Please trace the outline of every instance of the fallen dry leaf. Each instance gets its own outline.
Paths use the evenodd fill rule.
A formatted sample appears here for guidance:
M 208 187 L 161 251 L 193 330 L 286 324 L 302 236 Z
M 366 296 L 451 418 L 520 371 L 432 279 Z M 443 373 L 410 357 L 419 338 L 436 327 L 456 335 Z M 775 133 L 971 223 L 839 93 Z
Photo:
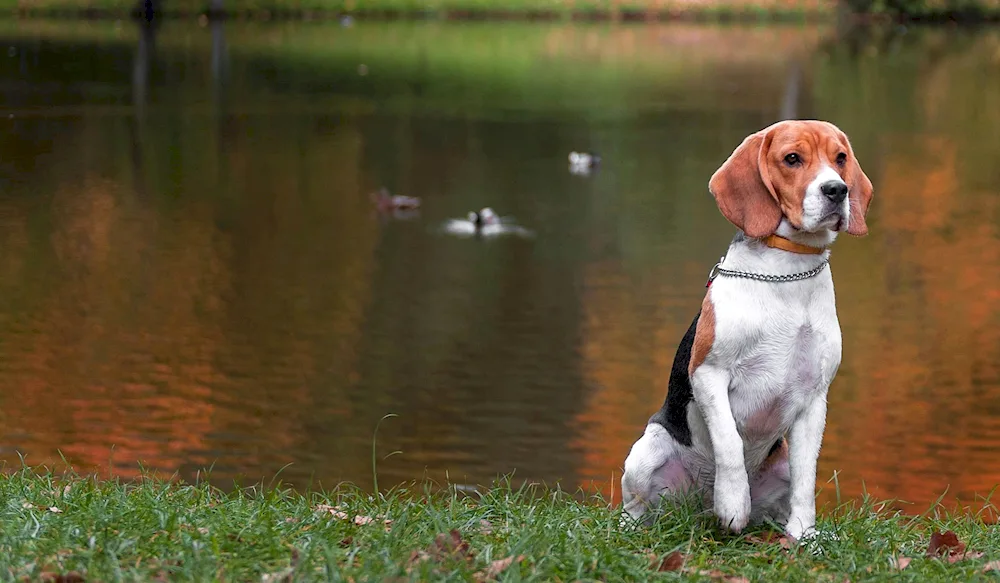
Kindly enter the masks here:
M 435 541 L 435 545 L 439 555 L 452 555 L 467 559 L 471 559 L 473 554 L 470 549 L 468 543 L 462 539 L 458 529 L 453 529 L 446 535 L 443 533 L 437 535 Z
M 436 536 L 433 544 L 426 550 L 413 550 L 407 562 L 407 573 L 409 573 L 416 564 L 432 559 L 440 561 L 449 559 L 470 562 L 474 559 L 474 554 L 471 550 L 468 543 L 462 539 L 458 530 L 453 529 L 447 534 L 441 533 Z
M 984 564 L 982 568 L 983 572 L 994 571 L 1000 571 L 1000 561 L 991 561 L 985 564 Z
M 685 556 L 680 551 L 674 551 L 661 558 L 656 555 L 650 555 L 651 561 L 650 568 L 655 571 L 665 572 L 682 570 L 685 562 Z
M 320 504 L 314 509 L 317 511 L 331 514 L 335 518 L 342 520 L 349 520 L 349 515 L 342 511 L 339 506 L 332 506 L 324 504 Z
M 412 567 L 420 563 L 430 559 L 430 554 L 424 551 L 420 550 L 414 550 L 411 554 L 407 561 L 407 574 L 411 571 Z
M 169 560 L 165 561 L 158 561 L 158 568 L 152 579 L 153 581 L 162 582 L 172 581 L 173 575 L 182 564 L 180 560 Z
M 978 559 L 983 557 L 984 553 L 976 551 L 967 551 L 964 553 L 954 555 L 950 555 L 947 559 L 949 563 L 955 563 L 963 560 Z
M 754 534 L 748 535 L 744 538 L 749 542 L 755 544 L 779 544 L 782 549 L 788 550 L 792 547 L 792 542 L 788 537 L 772 531 L 761 534 Z
M 354 543 L 353 538 L 352 536 L 348 536 L 344 538 L 339 542 L 339 546 L 344 547 L 349 547 Z
M 315 510 L 321 512 L 328 513 L 333 517 L 340 520 L 351 520 L 358 525 L 366 525 L 375 522 L 383 516 L 373 517 L 362 515 L 356 515 L 352 518 L 338 506 L 332 506 L 324 504 L 316 505 Z M 384 519 L 383 523 L 387 533 L 392 523 L 392 519 Z M 286 518 L 286 522 L 292 522 L 297 521 L 294 519 Z
M 965 550 L 965 544 L 960 541 L 955 533 L 949 530 L 943 533 L 936 531 L 932 534 L 926 555 L 930 557 L 962 554 Z
M 289 567 L 287 568 L 275 573 L 265 574 L 261 576 L 261 583 L 290 583 L 293 581 L 294 567 Z
M 777 542 L 782 536 L 772 530 L 761 534 L 748 534 L 743 538 L 747 541 L 756 544 L 772 544 Z
M 703 576 L 704 576 L 727 583 L 750 583 L 749 579 L 741 576 L 730 575 L 718 570 L 705 571 L 704 569 L 696 572 Z
M 293 576 L 297 566 L 299 558 L 299 554 L 297 549 L 293 548 L 291 552 L 290 566 L 277 572 L 262 575 L 261 580 L 262 583 L 290 583 L 294 580 Z
M 902 570 L 908 567 L 911 561 L 911 559 L 907 557 L 890 557 L 890 562 L 891 566 L 899 570 Z
M 513 564 L 522 562 L 525 558 L 523 554 L 516 557 L 512 556 L 502 559 L 492 561 L 485 571 L 480 571 L 474 574 L 475 581 L 486 581 L 494 579 Z
M 37 580 L 42 583 L 84 583 L 86 580 L 81 574 L 75 571 L 71 571 L 64 574 L 59 574 L 48 572 L 42 572 Z M 26 577 L 25 580 L 29 580 Z
M 965 544 L 960 541 L 955 533 L 949 530 L 943 533 L 936 531 L 932 534 L 926 555 L 929 557 L 940 557 L 945 559 L 949 563 L 954 563 L 965 560 L 982 558 L 984 553 L 976 551 L 967 551 Z
M 30 509 L 34 508 L 34 505 L 32 503 L 28 502 L 24 502 L 23 504 L 22 502 L 22 508 L 25 509 Z
M 56 506 L 52 506 L 48 508 L 49 511 L 53 513 L 62 513 L 63 511 L 57 507 Z
M 489 520 L 485 519 L 480 519 L 479 533 L 487 535 L 493 533 L 493 528 L 492 524 Z

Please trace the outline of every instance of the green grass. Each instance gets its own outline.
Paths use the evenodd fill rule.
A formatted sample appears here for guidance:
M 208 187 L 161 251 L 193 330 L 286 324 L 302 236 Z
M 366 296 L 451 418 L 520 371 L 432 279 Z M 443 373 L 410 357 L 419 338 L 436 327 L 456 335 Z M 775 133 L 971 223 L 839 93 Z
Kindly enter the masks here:
M 515 487 L 505 480 L 477 493 L 458 493 L 454 489 L 429 486 L 398 488 L 378 497 L 345 484 L 331 491 L 296 494 L 277 485 L 224 492 L 204 484 L 193 485 L 146 478 L 131 483 L 24 470 L 0 476 L 0 579 L 37 581 L 74 572 L 87 580 L 241 580 L 344 580 L 353 581 L 414 580 L 484 580 L 493 561 L 523 556 L 497 575 L 503 580 L 575 581 L 580 580 L 710 579 L 709 573 L 758 581 L 849 580 L 989 580 L 997 575 L 986 566 L 1000 557 L 1000 531 L 971 515 L 944 515 L 932 511 L 919 518 L 893 513 L 868 500 L 823 512 L 818 526 L 837 536 L 787 550 L 776 537 L 770 543 L 758 528 L 756 539 L 719 533 L 710 517 L 687 506 L 677 507 L 650 528 L 619 528 L 619 511 L 600 499 L 532 486 Z M 954 561 L 923 557 L 934 530 L 953 530 L 967 546 L 972 557 Z M 685 560 L 679 572 L 655 570 L 673 552 L 672 567 Z M 899 558 L 913 559 L 904 570 L 898 569 Z

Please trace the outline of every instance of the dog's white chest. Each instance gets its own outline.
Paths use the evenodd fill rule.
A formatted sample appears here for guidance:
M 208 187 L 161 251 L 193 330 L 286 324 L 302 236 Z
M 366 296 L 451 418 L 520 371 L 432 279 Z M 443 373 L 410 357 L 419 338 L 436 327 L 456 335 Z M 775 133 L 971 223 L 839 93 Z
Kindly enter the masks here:
M 755 309 L 720 315 L 728 320 L 719 322 L 729 330 L 720 340 L 732 345 L 720 348 L 730 353 L 730 405 L 738 427 L 746 437 L 766 440 L 783 433 L 815 395 L 827 387 L 836 373 L 841 358 L 841 337 L 832 295 L 821 287 L 804 299 L 793 298 L 788 302 L 766 302 Z
M 810 321 L 800 325 L 789 347 L 789 359 L 787 372 L 784 379 L 785 389 L 816 387 L 821 383 L 826 372 L 824 355 L 829 354 L 831 341 L 829 337 L 816 329 Z

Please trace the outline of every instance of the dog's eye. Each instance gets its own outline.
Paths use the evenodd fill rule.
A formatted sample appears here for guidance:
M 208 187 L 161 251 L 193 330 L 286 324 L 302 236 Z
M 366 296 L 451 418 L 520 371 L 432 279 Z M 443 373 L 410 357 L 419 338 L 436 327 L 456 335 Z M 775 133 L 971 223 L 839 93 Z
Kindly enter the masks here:
M 785 156 L 784 160 L 786 164 L 790 166 L 794 166 L 798 165 L 801 161 L 800 157 L 796 153 L 792 153 Z
M 842 152 L 838 154 L 836 158 L 836 162 L 839 166 L 843 166 L 846 162 L 847 157 L 846 153 Z

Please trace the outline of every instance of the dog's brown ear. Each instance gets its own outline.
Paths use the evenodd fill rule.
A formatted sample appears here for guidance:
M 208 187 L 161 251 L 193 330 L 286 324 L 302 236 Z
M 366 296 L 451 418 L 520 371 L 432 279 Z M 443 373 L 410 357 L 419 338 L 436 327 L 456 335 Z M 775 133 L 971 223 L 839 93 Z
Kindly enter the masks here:
M 763 130 L 745 138 L 741 144 L 712 176 L 709 183 L 709 189 L 726 219 L 739 228 L 749 237 L 758 238 L 774 234 L 783 216 L 770 181 L 767 164 L 767 155 L 771 140 L 771 132 Z
M 849 199 L 850 217 L 848 223 L 847 233 L 856 236 L 863 236 L 869 233 L 865 218 L 873 195 L 873 185 L 861 168 L 845 133 L 841 132 L 841 136 L 847 145 L 848 153 L 848 159 L 844 174 L 844 178 L 849 190 Z

